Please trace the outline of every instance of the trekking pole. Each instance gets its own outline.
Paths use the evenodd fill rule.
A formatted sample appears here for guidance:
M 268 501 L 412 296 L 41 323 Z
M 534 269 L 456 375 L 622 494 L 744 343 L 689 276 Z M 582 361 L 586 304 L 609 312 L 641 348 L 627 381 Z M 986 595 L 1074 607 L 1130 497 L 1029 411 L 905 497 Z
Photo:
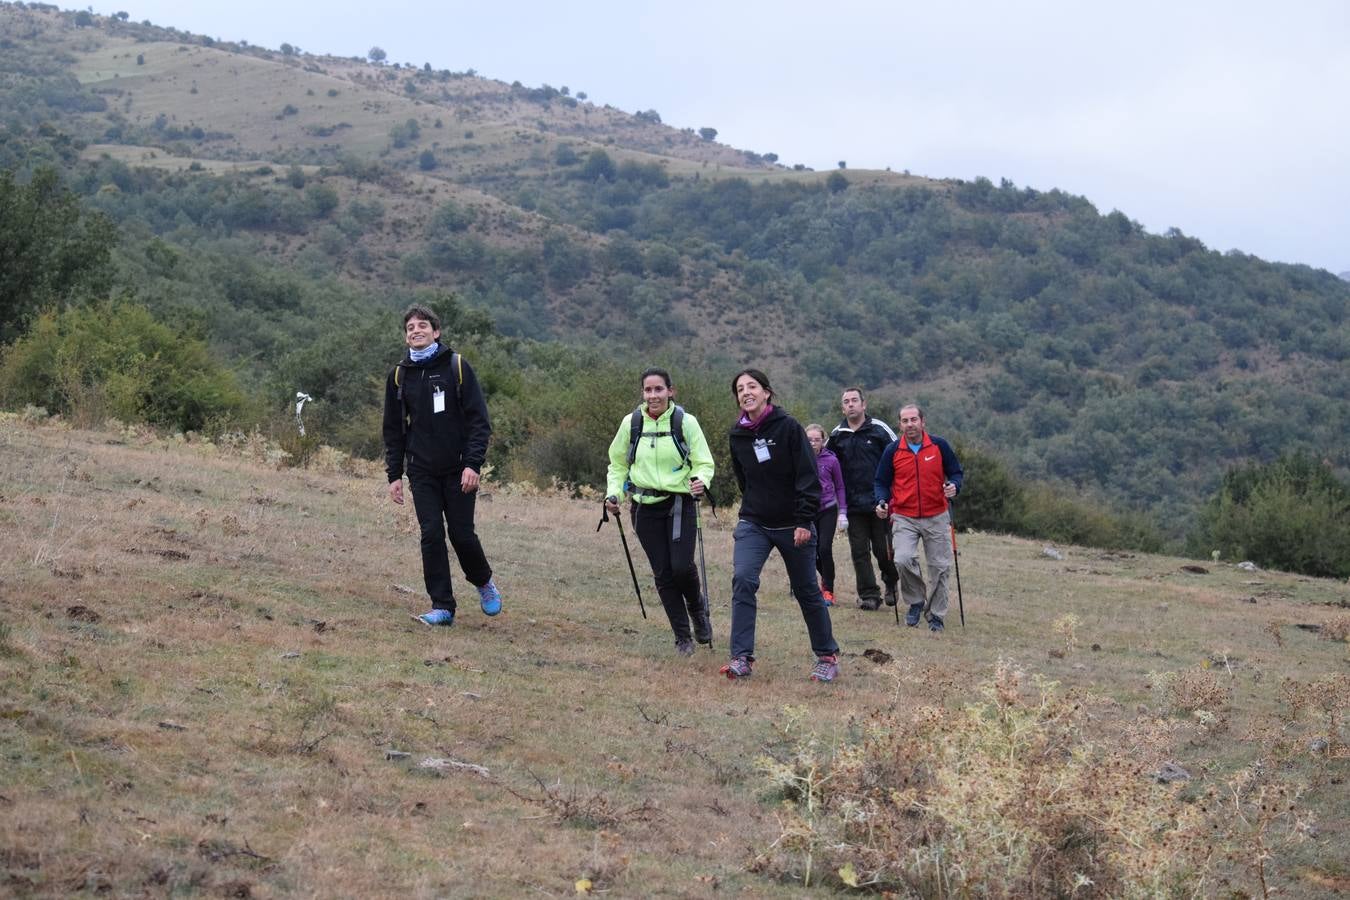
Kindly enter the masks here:
M 954 525 L 954 502 L 950 500 L 948 502 L 950 531 L 953 551 L 953 558 L 957 589 L 961 626 L 965 627 L 964 607 L 963 602 L 959 569 L 959 556 Z
M 631 555 L 622 524 L 622 514 L 617 514 L 614 520 L 618 528 L 623 548 L 643 618 L 648 619 L 642 599 L 639 585 Z M 604 523 L 609 521 L 608 506 L 602 501 L 602 516 L 596 530 L 597 534 Z
M 888 515 L 886 523 L 886 543 L 888 560 L 894 565 L 893 525 L 890 520 Z M 899 588 L 897 584 L 897 602 L 894 604 L 893 609 L 897 626 L 900 627 L 899 606 L 899 598 L 898 596 Z
M 713 649 L 711 620 L 710 613 L 710 604 L 703 535 L 701 524 L 701 498 L 696 498 L 696 527 L 698 543 L 700 579 L 700 601 L 702 614 L 707 624 L 709 638 L 708 642 L 709 650 Z M 705 490 L 705 494 L 709 493 Z

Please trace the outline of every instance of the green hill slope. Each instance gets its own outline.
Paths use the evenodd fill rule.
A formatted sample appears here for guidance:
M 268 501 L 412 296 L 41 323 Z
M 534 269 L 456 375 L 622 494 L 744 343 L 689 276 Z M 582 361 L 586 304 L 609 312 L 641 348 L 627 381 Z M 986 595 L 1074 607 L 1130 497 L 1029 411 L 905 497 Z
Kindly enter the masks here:
M 1152 236 L 1121 212 L 1103 215 L 1082 198 L 979 180 L 962 184 L 888 172 L 800 172 L 659 123 L 659 115 L 630 114 L 543 87 L 529 88 L 452 72 L 274 51 L 100 17 L 5 4 L 0 59 L 8 134 L 0 158 L 21 171 L 49 158 L 64 165 L 72 188 L 122 226 L 124 286 L 160 314 L 195 316 L 216 348 L 259 387 L 281 376 L 292 336 L 318 342 L 371 321 L 420 288 L 454 292 L 506 337 L 566 342 L 633 365 L 660 362 L 682 372 L 716 373 L 750 362 L 768 367 L 798 415 L 831 421 L 840 386 L 859 382 L 874 393 L 873 410 L 891 416 L 906 397 L 928 404 L 932 428 L 992 450 L 1022 476 L 1049 480 L 1154 517 L 1170 538 L 1178 536 L 1228 465 L 1304 449 L 1346 473 L 1350 285 L 1328 273 L 1212 251 L 1180 232 Z M 359 377 L 377 377 L 388 360 L 371 355 Z

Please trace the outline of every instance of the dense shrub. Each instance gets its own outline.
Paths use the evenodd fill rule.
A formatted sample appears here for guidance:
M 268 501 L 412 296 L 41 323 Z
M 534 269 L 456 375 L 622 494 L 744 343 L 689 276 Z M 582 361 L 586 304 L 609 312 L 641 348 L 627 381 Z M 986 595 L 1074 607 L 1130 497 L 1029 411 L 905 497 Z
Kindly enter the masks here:
M 1024 508 L 1025 490 L 996 457 L 972 447 L 959 444 L 954 449 L 965 473 L 962 491 L 955 504 L 952 515 L 954 524 L 961 528 L 1013 533 L 1020 531 Z
M 129 303 L 108 302 L 40 316 L 28 334 L 7 350 L 0 365 L 0 401 L 10 407 L 34 404 L 93 425 L 108 416 L 129 422 L 143 422 L 187 431 L 227 425 L 244 413 L 246 401 L 231 375 L 212 358 L 203 339 L 157 322 L 145 308 Z
M 1248 559 L 1264 567 L 1318 576 L 1350 577 L 1350 485 L 1338 479 L 1330 468 L 1305 453 L 1288 454 L 1269 464 L 1245 466 L 1231 470 L 1224 478 L 1221 487 L 1202 510 L 1198 527 L 1187 542 L 1191 554 L 1206 557 L 1213 550 L 1230 559 Z
M 953 508 L 953 521 L 958 528 L 995 531 L 1044 540 L 1104 548 L 1158 551 L 1164 543 L 1159 530 L 1144 517 L 1136 514 L 1123 514 L 1087 497 L 1077 496 L 1043 483 L 1023 481 L 1013 476 L 999 458 L 971 446 L 959 445 L 955 448 L 965 472 L 963 489 Z
M 1130 549 L 1156 553 L 1164 547 L 1163 535 L 1154 523 L 1141 515 L 1116 513 L 1103 505 L 1045 484 L 1035 484 L 1024 494 L 1024 508 L 1015 533 L 1052 541 L 1109 549 Z
M 110 250 L 117 238 L 115 227 L 103 215 L 83 209 L 77 197 L 63 186 L 55 169 L 40 168 L 26 185 L 15 182 L 13 171 L 0 171 L 0 345 L 20 335 L 30 317 L 41 307 L 63 303 L 74 297 L 99 294 L 107 289 L 111 280 Z

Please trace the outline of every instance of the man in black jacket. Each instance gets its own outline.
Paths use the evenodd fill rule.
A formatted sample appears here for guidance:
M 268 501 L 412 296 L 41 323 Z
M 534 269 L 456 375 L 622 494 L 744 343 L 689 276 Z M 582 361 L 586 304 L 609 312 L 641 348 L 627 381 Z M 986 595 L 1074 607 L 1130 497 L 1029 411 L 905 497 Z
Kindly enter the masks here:
M 867 416 L 865 396 L 859 387 L 849 387 L 842 392 L 841 405 L 844 418 L 832 431 L 827 446 L 839 459 L 844 480 L 848 503 L 848 536 L 860 607 L 865 610 L 877 610 L 882 599 L 870 558 L 875 555 L 885 586 L 885 602 L 889 607 L 897 604 L 897 584 L 901 575 L 889 554 L 889 523 L 878 520 L 873 511 L 872 486 L 884 447 L 897 439 L 895 434 L 883 421 Z
M 405 311 L 403 318 L 408 353 L 387 377 L 383 424 L 386 468 L 392 502 L 402 505 L 404 501 L 402 478 L 406 469 L 421 533 L 421 551 L 425 584 L 433 609 L 415 618 L 427 625 L 452 626 L 456 610 L 445 538 L 447 533 L 466 578 L 478 588 L 481 610 L 490 617 L 500 613 L 502 600 L 474 527 L 475 498 L 491 432 L 487 406 L 474 372 L 461 356 L 440 343 L 440 319 L 432 310 L 416 304 Z

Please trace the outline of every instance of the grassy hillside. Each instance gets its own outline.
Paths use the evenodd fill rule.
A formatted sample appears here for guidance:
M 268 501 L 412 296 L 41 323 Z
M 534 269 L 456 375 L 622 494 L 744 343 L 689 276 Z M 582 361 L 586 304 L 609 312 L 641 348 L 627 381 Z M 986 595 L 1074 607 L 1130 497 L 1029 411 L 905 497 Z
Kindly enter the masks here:
M 625 112 L 550 86 L 508 84 L 450 70 L 274 50 L 95 15 L 0 3 L 1 164 L 22 178 L 42 163 L 56 164 L 86 207 L 106 213 L 120 228 L 117 289 L 164 317 L 191 320 L 265 407 L 280 411 L 294 389 L 293 343 L 344 348 L 417 292 L 454 293 L 466 308 L 489 315 L 497 335 L 580 349 L 636 369 L 654 363 L 716 379 L 743 364 L 763 365 L 803 419 L 834 420 L 840 386 L 858 383 L 873 393 L 873 410 L 891 419 L 904 399 L 924 401 L 934 430 L 999 456 L 1019 478 L 1047 481 L 1097 504 L 1146 517 L 1176 547 L 1227 467 L 1299 450 L 1323 460 L 1342 478 L 1350 469 L 1344 436 L 1350 428 L 1350 285 L 1328 273 L 1215 251 L 1181 232 L 1151 235 L 1122 211 L 1104 214 L 1082 197 L 979 179 L 969 183 L 890 172 L 808 172 L 662 124 L 652 111 Z M 354 422 L 371 413 L 356 385 L 379 378 L 389 359 L 368 350 L 354 356 L 343 392 L 309 391 Z M 532 462 L 541 477 L 573 478 L 575 466 Z M 326 438 L 369 452 L 351 428 Z M 537 437 L 559 425 L 545 419 L 521 427 Z M 493 402 L 524 406 L 523 388 Z
M 141 431 L 89 432 L 9 418 L 0 435 L 0 875 L 9 894 L 58 897 L 83 892 L 273 896 L 573 896 L 577 880 L 620 896 L 800 895 L 810 843 L 781 831 L 806 816 L 771 774 L 796 760 L 842 761 L 884 716 L 959 716 L 1002 660 L 1022 668 L 1025 702 L 1035 703 L 1032 673 L 1050 677 L 1086 716 L 1071 755 L 1121 751 L 1132 767 L 1121 785 L 1154 803 L 1201 810 L 1209 790 L 1239 790 L 1213 811 L 1224 823 L 1196 890 L 1259 894 L 1261 879 L 1293 896 L 1330 896 L 1346 888 L 1350 809 L 1347 799 L 1346 585 L 1216 564 L 1195 575 L 1174 558 L 1064 548 L 1061 561 L 1042 556 L 1040 544 L 980 534 L 961 535 L 961 577 L 968 623 L 937 638 L 844 603 L 832 613 L 844 669 L 834 685 L 812 684 L 803 625 L 771 560 L 761 598 L 759 663 L 749 684 L 720 678 L 728 616 L 731 516 L 705 523 L 717 651 L 676 657 L 647 578 L 642 581 L 652 620 L 640 618 L 612 527 L 595 534 L 597 504 L 492 483 L 479 504 L 479 528 L 507 600 L 504 614 L 490 621 L 467 602 L 454 629 L 433 631 L 410 620 L 421 607 L 415 521 L 387 501 L 381 476 L 329 455 L 316 468 L 276 470 L 261 443 L 188 444 Z M 877 861 L 861 846 L 834 850 L 817 846 L 813 881 L 842 892 L 839 851 L 861 870 Z M 1251 800 L 1284 786 L 1297 790 L 1297 820 L 1257 814 Z M 993 804 L 1004 772 L 968 770 L 963 788 Z M 1195 777 L 1166 788 L 1150 781 L 1166 761 Z M 1054 806 L 1051 788 L 1027 782 L 1018 792 Z M 1010 828 L 1026 810 L 1012 803 L 999 819 Z M 850 597 L 848 573 L 836 593 Z

